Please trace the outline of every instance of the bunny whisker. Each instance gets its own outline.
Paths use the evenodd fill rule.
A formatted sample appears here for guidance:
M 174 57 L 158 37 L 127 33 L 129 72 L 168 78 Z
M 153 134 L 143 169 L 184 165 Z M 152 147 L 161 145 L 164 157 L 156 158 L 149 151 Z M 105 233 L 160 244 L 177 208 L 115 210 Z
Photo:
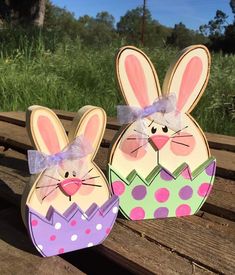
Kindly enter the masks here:
M 52 190 L 48 193 L 42 198 L 42 201 L 52 193 L 58 188 L 60 187 L 58 186 Z
M 92 167 L 87 173 L 86 172 L 84 176 L 82 176 L 82 179 L 90 173 L 93 169 Z
M 183 130 L 189 127 L 187 126 L 185 126 L 185 127 L 179 130 L 172 134 L 173 137 L 175 134 L 179 133 Z
M 95 177 L 91 177 L 86 179 L 82 179 L 82 183 L 83 182 L 87 180 L 96 179 L 94 178 L 99 178 L 101 176 L 93 176 Z
M 172 141 L 174 143 L 178 143 L 176 144 L 182 145 L 187 147 L 191 147 L 187 144 L 181 143 L 180 142 Z
M 188 137 L 192 137 L 194 135 L 185 135 L 181 136 L 174 136 L 170 138 L 175 138 Z
M 140 131 L 139 131 L 135 129 L 134 130 L 134 131 L 142 135 L 144 135 L 148 137 L 150 136 L 145 133 Z
M 55 180 L 59 181 L 61 180 L 48 175 L 43 175 L 45 176 Z
M 149 138 L 145 137 L 147 138 L 127 138 L 127 140 L 131 140 L 142 139 L 147 140 Z
M 49 187 L 54 186 L 58 186 L 58 184 L 52 184 L 52 185 L 38 186 L 35 188 L 37 189 Z
M 91 186 L 97 187 L 101 187 L 103 186 L 95 184 L 91 184 L 85 183 L 83 181 L 82 185 Z
M 154 120 L 152 120 L 150 124 L 147 126 L 150 127 L 154 122 Z
M 138 147 L 132 151 L 130 152 L 132 153 L 136 152 L 138 150 L 142 147 L 149 143 L 149 141 L 146 143 L 145 143 L 142 145 Z

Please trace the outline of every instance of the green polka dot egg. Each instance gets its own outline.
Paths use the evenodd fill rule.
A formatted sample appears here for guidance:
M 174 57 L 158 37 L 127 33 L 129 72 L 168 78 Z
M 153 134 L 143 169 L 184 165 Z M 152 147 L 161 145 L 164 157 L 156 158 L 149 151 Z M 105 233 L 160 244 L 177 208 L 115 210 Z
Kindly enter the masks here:
M 115 172 L 112 166 L 109 166 L 109 180 L 111 184 L 113 192 L 119 197 L 120 203 L 120 210 L 125 217 L 132 220 L 153 219 L 172 217 L 180 217 L 195 214 L 201 207 L 210 193 L 211 191 L 214 179 L 216 167 L 216 163 L 214 158 L 211 158 L 191 174 L 189 167 L 185 164 L 180 167 L 172 174 L 161 166 L 157 166 L 154 170 L 146 179 L 142 179 L 140 175 L 134 170 L 127 178 L 122 177 L 119 173 Z

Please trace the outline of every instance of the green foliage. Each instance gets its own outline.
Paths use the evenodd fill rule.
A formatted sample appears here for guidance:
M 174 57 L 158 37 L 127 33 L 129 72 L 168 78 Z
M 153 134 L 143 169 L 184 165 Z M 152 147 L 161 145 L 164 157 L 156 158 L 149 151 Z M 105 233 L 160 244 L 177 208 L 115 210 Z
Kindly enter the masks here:
M 191 30 L 187 29 L 185 25 L 184 24 L 180 22 L 180 23 L 175 25 L 173 30 L 170 36 L 168 37 L 167 42 L 169 44 L 176 46 L 181 49 L 193 44 L 205 44 L 207 40 L 204 36 Z
M 122 44 L 116 44 L 104 46 L 94 50 L 94 47 L 84 47 L 80 40 L 60 40 L 55 37 L 55 42 L 51 42 L 52 33 L 39 32 L 37 37 L 36 32 L 33 39 L 23 34 L 18 39 L 21 43 L 20 47 L 15 47 L 14 41 L 8 46 L 6 40 L 0 51 L 0 68 L 1 72 L 0 81 L 0 92 L 1 100 L 0 107 L 1 111 L 26 110 L 27 107 L 33 104 L 37 104 L 63 110 L 76 111 L 81 107 L 87 104 L 92 104 L 103 107 L 111 117 L 116 115 L 116 105 L 122 103 L 123 100 L 118 91 L 115 79 L 115 71 L 114 60 L 116 51 Z M 231 55 L 214 54 L 210 79 L 208 87 L 205 94 L 194 112 L 194 116 L 205 131 L 215 132 L 223 134 L 235 134 L 234 124 L 235 114 L 234 92 L 235 82 L 234 76 L 235 72 L 234 61 L 235 63 L 235 57 Z M 171 60 L 176 56 L 178 50 L 169 47 L 152 49 L 144 47 L 143 49 L 150 57 L 157 69 L 161 83 L 162 82 Z

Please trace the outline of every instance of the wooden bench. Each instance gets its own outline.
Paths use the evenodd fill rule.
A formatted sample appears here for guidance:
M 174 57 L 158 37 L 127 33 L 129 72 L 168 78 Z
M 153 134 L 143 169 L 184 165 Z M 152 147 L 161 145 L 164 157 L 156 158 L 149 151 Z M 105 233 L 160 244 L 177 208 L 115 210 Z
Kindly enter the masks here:
M 29 176 L 26 155 L 27 150 L 32 148 L 25 128 L 25 112 L 19 112 L 0 113 L 0 196 L 1 200 L 0 209 L 0 274 L 27 274 L 31 271 L 37 274 L 81 274 L 85 273 L 94 274 L 134 274 L 235 274 L 235 138 L 214 134 L 206 134 L 212 153 L 217 159 L 217 173 L 213 190 L 207 201 L 197 215 L 183 218 L 174 218 L 158 220 L 150 220 L 134 222 L 126 220 L 120 215 L 109 237 L 99 246 L 45 259 L 39 256 L 32 244 L 22 223 L 20 213 L 20 201 L 24 186 L 28 182 Z M 119 126 L 115 119 L 109 118 L 104 138 L 95 162 L 105 171 L 106 167 L 108 147 Z M 70 112 L 56 111 L 67 131 L 74 114 Z

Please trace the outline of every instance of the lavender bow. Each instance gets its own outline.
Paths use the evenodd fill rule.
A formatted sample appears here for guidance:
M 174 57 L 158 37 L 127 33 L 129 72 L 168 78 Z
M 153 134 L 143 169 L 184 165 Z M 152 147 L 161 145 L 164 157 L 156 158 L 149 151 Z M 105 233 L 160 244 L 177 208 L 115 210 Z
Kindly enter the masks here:
M 117 105 L 117 119 L 120 124 L 128 124 L 133 122 L 137 120 L 140 120 L 151 115 L 154 119 L 154 121 L 162 125 L 166 125 L 170 128 L 177 130 L 180 128 L 180 118 L 181 120 L 180 114 L 176 109 L 176 96 L 173 92 L 167 96 L 161 98 L 154 101 L 153 104 L 143 108 L 133 106 L 121 105 Z
M 79 159 L 84 157 L 91 153 L 93 150 L 91 144 L 86 140 L 84 136 L 79 136 L 72 142 L 67 146 L 60 152 L 53 155 L 48 155 L 43 153 L 36 150 L 28 150 L 28 162 L 30 174 L 36 174 L 41 172 L 47 168 L 58 165 L 59 164 L 64 160 L 70 160 Z

